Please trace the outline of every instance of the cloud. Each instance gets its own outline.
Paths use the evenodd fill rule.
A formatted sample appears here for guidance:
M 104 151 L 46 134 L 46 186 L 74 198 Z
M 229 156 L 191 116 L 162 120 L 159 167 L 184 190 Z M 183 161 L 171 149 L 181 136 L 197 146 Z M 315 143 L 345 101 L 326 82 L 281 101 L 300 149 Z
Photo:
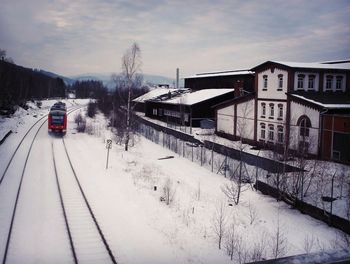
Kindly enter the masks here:
M 143 72 L 174 76 L 177 66 L 185 76 L 202 71 L 242 68 L 249 67 L 268 59 L 311 61 L 345 58 L 350 58 L 350 38 L 348 14 L 350 13 L 350 3 L 343 1 L 248 1 L 219 0 L 214 2 L 207 0 L 200 1 L 192 0 L 183 1 L 157 0 L 140 1 L 114 0 L 53 0 L 49 1 L 35 0 L 28 2 L 24 0 L 13 1 L 3 0 L 0 11 L 0 47 L 7 50 L 9 55 L 19 64 L 47 69 L 66 75 L 72 75 L 87 72 L 116 72 L 120 70 L 120 60 L 124 51 L 136 40 L 141 47 L 143 58 Z

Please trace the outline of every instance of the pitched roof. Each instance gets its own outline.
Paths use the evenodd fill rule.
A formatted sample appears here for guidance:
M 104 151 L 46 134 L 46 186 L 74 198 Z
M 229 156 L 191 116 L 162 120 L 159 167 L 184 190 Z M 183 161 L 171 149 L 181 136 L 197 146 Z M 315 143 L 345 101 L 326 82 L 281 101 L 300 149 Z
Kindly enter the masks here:
M 138 97 L 133 100 L 135 102 L 139 102 L 137 103 L 143 102 L 147 100 L 154 99 L 158 97 L 163 95 L 167 95 L 169 92 L 171 93 L 179 89 L 171 88 L 155 88 L 149 91 L 149 92 L 142 95 Z
M 332 109 L 350 109 L 350 96 L 341 92 L 337 93 L 322 93 L 324 94 L 305 92 L 293 92 L 288 94 L 291 95 L 291 96 L 308 102 L 316 105 L 323 108 Z
M 338 62 L 335 63 L 333 62 L 311 62 L 313 63 L 307 62 L 296 62 L 276 61 L 267 61 L 258 65 L 250 70 L 254 70 L 259 67 L 268 63 L 273 63 L 282 65 L 293 68 L 298 68 L 319 69 L 323 69 L 346 70 L 350 70 L 350 62 L 346 60 Z
M 166 100 L 159 100 L 155 99 L 151 101 L 161 101 L 168 104 L 176 104 L 189 105 L 193 105 L 222 95 L 235 92 L 234 91 L 234 89 L 205 89 L 197 91 L 190 93 L 184 93 Z
M 232 71 L 221 71 L 215 72 L 201 73 L 186 77 L 184 78 L 187 79 L 198 78 L 213 77 L 226 76 L 243 75 L 249 75 L 254 74 L 254 72 L 249 70 L 234 70 Z

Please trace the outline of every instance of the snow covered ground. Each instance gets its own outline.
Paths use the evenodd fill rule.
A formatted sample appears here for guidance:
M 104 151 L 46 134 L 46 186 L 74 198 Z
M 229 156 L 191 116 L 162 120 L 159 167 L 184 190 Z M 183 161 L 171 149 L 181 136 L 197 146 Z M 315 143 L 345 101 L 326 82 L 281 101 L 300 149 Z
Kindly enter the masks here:
M 296 167 L 300 167 L 300 161 L 305 172 L 304 177 L 304 196 L 303 200 L 308 203 L 329 212 L 331 211 L 331 203 L 323 201 L 321 196 L 326 196 L 330 197 L 332 192 L 332 178 L 334 175 L 333 193 L 333 197 L 337 199 L 332 203 L 332 213 L 345 219 L 349 219 L 350 201 L 350 166 L 330 161 L 323 161 L 310 159 L 301 161 L 296 158 L 286 161 L 286 164 Z M 283 162 L 283 158 L 279 155 L 268 149 L 258 149 L 248 144 L 243 144 L 239 141 L 233 141 L 216 135 L 214 129 L 210 129 L 192 128 L 192 135 L 200 141 L 204 142 L 205 140 L 220 144 L 238 150 L 243 149 L 244 152 L 261 157 Z M 274 186 L 275 177 L 266 171 L 259 169 L 259 180 L 267 183 L 272 186 Z M 145 117 L 143 113 L 136 113 L 146 120 L 162 126 L 167 126 L 166 122 Z M 295 185 L 297 174 L 290 173 L 285 175 L 290 183 L 289 186 Z M 255 166 L 246 165 L 249 175 L 255 175 L 256 171 Z M 174 127 L 171 129 L 185 131 L 190 134 L 190 127 Z M 225 157 L 215 153 L 216 156 L 221 156 L 221 162 Z M 210 160 L 210 152 L 207 157 L 207 160 Z M 267 174 L 274 177 L 267 178 Z M 199 148 L 194 152 L 200 152 Z M 193 155 L 197 156 L 200 154 L 196 153 Z M 291 194 L 293 190 L 289 190 Z
M 232 263 L 226 252 L 228 234 L 234 229 L 236 249 L 234 256 L 234 263 L 250 260 L 254 250 L 262 253 L 263 258 L 272 258 L 277 234 L 280 240 L 281 255 L 290 255 L 341 248 L 342 233 L 287 206 L 248 188 L 242 193 L 241 202 L 237 205 L 230 206 L 220 187 L 227 183 L 227 179 L 181 157 L 142 137 L 135 138 L 135 146 L 125 153 L 124 147 L 114 143 L 109 154 L 109 166 L 106 170 L 106 139 L 113 138 L 102 115 L 87 120 L 90 133 L 76 133 L 73 113 L 69 117 L 68 131 L 64 139 L 75 170 L 98 221 L 118 263 Z M 69 250 L 68 236 L 65 232 L 64 221 L 59 205 L 59 199 L 55 184 L 52 158 L 51 143 L 56 148 L 62 139 L 50 136 L 45 126 L 40 131 L 38 138 L 34 143 L 24 180 L 8 258 L 9 263 L 23 262 L 30 263 L 66 263 L 73 260 Z M 14 119 L 1 119 L 0 131 L 11 129 L 17 132 L 9 136 L 0 148 L 1 175 L 4 169 L 4 165 L 28 127 L 41 115 L 47 114 L 49 102 L 46 109 L 32 109 L 18 113 Z M 225 230 L 221 250 L 218 249 L 218 238 L 214 231 L 219 215 L 223 215 Z M 168 190 L 171 199 L 168 205 L 160 199 L 164 194 L 164 189 Z M 56 158 L 58 164 L 63 163 L 64 156 L 60 150 Z M 0 186 L 0 196 L 6 197 L 7 191 Z M 1 253 L 5 243 L 0 242 Z M 0 199 L 0 209 L 5 207 Z M 11 175 L 17 172 L 14 167 Z M 19 166 L 17 173 L 22 172 Z M 10 224 L 1 222 L 5 226 Z

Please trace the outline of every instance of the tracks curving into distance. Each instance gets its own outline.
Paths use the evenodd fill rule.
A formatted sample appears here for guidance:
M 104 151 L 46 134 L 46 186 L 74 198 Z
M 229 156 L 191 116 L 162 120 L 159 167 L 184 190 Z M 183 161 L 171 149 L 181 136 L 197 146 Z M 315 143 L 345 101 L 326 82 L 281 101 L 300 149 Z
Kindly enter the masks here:
M 65 218 L 66 227 L 70 240 L 70 244 L 75 263 L 84 262 L 87 260 L 94 263 L 111 263 L 118 264 L 105 237 L 89 202 L 75 170 L 68 152 L 64 139 L 62 138 L 62 144 L 54 146 L 52 143 L 53 162 L 55 170 L 56 180 L 60 198 L 62 210 Z M 57 167 L 57 163 L 55 160 L 55 151 L 59 151 L 61 148 L 61 155 L 64 151 L 67 165 L 69 164 L 70 170 L 69 176 L 67 172 L 59 174 L 60 169 Z M 84 243 L 92 244 L 94 246 L 87 249 L 87 247 Z M 84 229 L 80 227 L 84 225 Z M 61 164 L 62 167 L 62 160 L 60 160 Z M 87 253 L 89 259 L 87 259 Z
M 5 248 L 3 253 L 2 262 L 4 264 L 6 263 L 9 248 L 12 232 L 20 195 L 22 187 L 23 180 L 28 162 L 34 142 L 40 130 L 47 121 L 47 114 L 38 120 L 31 126 L 18 144 L 11 157 L 0 179 L 0 189 L 4 188 L 4 180 L 9 168 L 13 161 L 17 153 L 19 155 L 18 150 L 23 144 L 26 139 L 30 140 L 29 135 L 32 130 L 36 127 L 38 127 L 34 135 L 31 139 L 29 148 L 26 151 L 25 159 L 22 170 L 21 174 L 19 175 L 17 187 L 14 187 L 15 189 L 13 194 L 15 198 L 11 201 L 12 200 L 8 201 L 12 204 L 13 202 L 13 208 L 11 214 L 7 216 L 10 223 L 7 234 L 6 239 Z M 67 112 L 67 115 L 83 107 L 82 106 L 75 107 Z M 44 118 L 45 120 L 38 126 L 39 122 L 43 120 Z M 6 215 L 3 215 L 2 218 L 6 218 Z M 5 190 L 10 192 L 12 190 Z

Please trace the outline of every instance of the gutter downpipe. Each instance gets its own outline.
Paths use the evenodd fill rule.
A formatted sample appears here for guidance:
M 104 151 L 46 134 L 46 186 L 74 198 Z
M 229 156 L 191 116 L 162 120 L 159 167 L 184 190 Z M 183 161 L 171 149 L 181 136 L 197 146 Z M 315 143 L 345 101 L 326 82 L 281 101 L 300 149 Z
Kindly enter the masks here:
M 324 132 L 323 134 L 323 118 L 324 114 L 326 114 L 327 113 L 329 109 L 324 109 L 321 113 L 320 111 L 319 124 L 319 130 L 318 147 L 318 155 L 320 160 L 322 158 L 323 148 L 322 140 Z M 321 143 L 322 145 L 322 150 L 321 147 Z

